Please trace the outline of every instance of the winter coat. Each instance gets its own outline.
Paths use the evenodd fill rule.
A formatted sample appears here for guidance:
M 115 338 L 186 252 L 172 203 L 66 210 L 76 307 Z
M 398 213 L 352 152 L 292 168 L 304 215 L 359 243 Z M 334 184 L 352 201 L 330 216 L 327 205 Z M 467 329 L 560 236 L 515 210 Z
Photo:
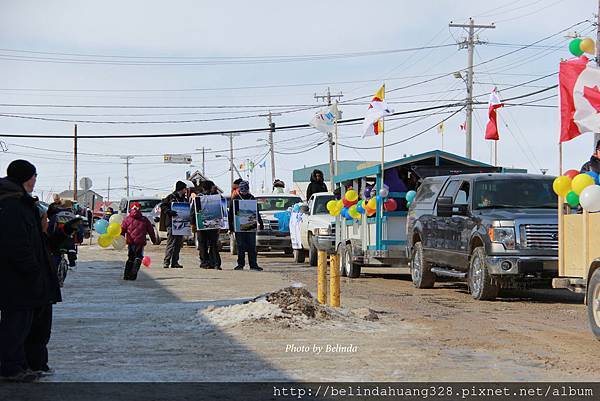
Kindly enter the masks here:
M 589 172 L 591 171 L 600 174 L 600 159 L 595 156 L 591 156 L 590 160 L 583 165 L 581 169 L 581 173 Z
M 308 201 L 313 194 L 315 193 L 328 192 L 328 190 L 327 185 L 323 182 L 325 181 L 317 181 L 316 176 L 317 173 L 321 173 L 322 176 L 324 174 L 319 170 L 314 170 L 311 174 L 310 183 L 308 186 L 306 200 Z
M 239 193 L 233 197 L 229 205 L 228 216 L 229 230 L 234 232 L 234 210 L 235 200 L 255 200 L 255 198 L 251 193 L 243 194 Z M 258 221 L 258 225 L 261 230 L 265 228 L 264 227 L 263 222 L 260 213 L 257 213 Z
M 153 243 L 157 242 L 153 226 L 149 219 L 144 216 L 140 210 L 133 209 L 124 220 L 121 226 L 122 230 L 122 235 L 126 235 L 126 243 L 132 246 L 132 244 L 145 246 L 147 244 L 146 235 L 149 235 Z
M 176 192 L 173 192 L 163 199 L 160 204 L 161 212 L 159 226 L 160 231 L 165 231 L 172 226 L 172 221 L 173 213 L 171 209 L 171 204 L 174 202 L 188 202 L 186 197 L 180 195 Z
M 22 186 L 4 178 L 0 178 L 0 309 L 31 309 L 62 301 L 56 267 L 48 252 L 48 239 L 42 231 L 40 214 L 33 198 L 25 192 Z

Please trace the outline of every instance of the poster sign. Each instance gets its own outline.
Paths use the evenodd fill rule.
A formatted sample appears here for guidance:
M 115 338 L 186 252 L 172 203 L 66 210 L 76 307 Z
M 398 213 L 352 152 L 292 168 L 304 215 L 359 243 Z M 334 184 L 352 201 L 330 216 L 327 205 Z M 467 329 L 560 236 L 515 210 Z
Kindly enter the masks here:
M 194 199 L 195 211 L 195 220 L 197 229 L 200 230 L 221 229 L 223 225 L 223 219 L 222 199 L 221 195 L 205 195 L 203 196 L 199 196 Z
M 257 200 L 246 200 L 236 199 L 234 202 L 234 232 L 253 232 L 257 231 Z
M 172 235 L 191 236 L 190 211 L 190 207 L 189 203 L 185 202 L 173 202 L 170 209 L 178 214 L 172 218 Z

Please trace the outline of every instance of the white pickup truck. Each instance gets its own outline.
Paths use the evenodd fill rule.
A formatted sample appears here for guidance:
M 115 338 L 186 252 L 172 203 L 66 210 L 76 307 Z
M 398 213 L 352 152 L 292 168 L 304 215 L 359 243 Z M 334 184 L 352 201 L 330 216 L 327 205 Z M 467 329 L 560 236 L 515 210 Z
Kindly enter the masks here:
M 300 224 L 300 238 L 293 252 L 295 263 L 303 263 L 307 254 L 310 266 L 317 266 L 317 261 L 318 249 L 334 248 L 335 244 L 335 217 L 331 216 L 327 209 L 327 202 L 334 199 L 334 195 L 330 193 L 317 193 L 312 195 L 308 202 L 301 207 L 302 217 Z

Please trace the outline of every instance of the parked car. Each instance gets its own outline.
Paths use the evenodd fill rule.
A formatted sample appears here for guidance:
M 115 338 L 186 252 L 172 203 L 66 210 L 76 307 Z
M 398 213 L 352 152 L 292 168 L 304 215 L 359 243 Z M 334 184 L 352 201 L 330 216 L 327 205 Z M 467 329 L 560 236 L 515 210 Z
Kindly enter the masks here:
M 331 216 L 327 209 L 327 203 L 331 200 L 335 199 L 334 195 L 330 193 L 317 193 L 312 195 L 308 202 L 301 207 L 302 215 L 302 219 L 300 223 L 300 235 L 299 242 L 300 248 L 294 250 L 294 261 L 302 264 L 308 255 L 310 266 L 317 266 L 318 249 L 328 250 L 332 253 L 335 248 L 335 217 Z
M 279 231 L 279 221 L 274 215 L 279 212 L 284 211 L 303 200 L 298 195 L 284 194 L 271 194 L 267 195 L 256 195 L 258 211 L 261 215 L 264 226 L 264 230 L 258 230 L 256 235 L 257 247 L 257 251 L 282 251 L 287 255 L 291 255 L 293 251 L 289 232 Z M 235 242 L 235 235 L 230 235 L 230 251 L 233 255 L 237 254 L 237 248 Z
M 549 283 L 558 273 L 558 232 L 557 199 L 552 187 L 554 177 L 526 174 L 469 174 L 463 175 L 432 177 L 424 179 L 408 212 L 407 238 L 409 242 L 407 249 L 413 283 L 417 288 L 432 288 L 437 277 L 449 277 L 466 280 L 473 298 L 481 300 L 494 299 L 501 288 L 529 287 L 542 282 Z
M 146 217 L 152 222 L 154 222 L 155 215 L 155 207 L 160 203 L 161 199 L 156 197 L 130 197 L 121 199 L 119 204 L 118 213 L 122 214 L 125 216 L 129 213 L 130 209 L 130 205 L 134 202 L 138 202 L 141 206 L 141 210 L 142 214 Z M 160 242 L 158 230 L 156 228 L 155 232 L 157 236 L 157 240 Z

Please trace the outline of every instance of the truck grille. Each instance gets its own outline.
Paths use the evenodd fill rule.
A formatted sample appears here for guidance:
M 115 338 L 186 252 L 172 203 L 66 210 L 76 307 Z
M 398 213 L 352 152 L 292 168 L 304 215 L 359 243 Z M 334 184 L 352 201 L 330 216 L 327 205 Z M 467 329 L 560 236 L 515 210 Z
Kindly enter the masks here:
M 534 249 L 549 249 L 558 250 L 558 225 L 554 224 L 530 224 L 521 226 L 521 244 L 523 248 Z
M 274 231 L 278 231 L 279 229 L 279 224 L 278 220 L 270 220 L 269 223 L 270 228 Z

